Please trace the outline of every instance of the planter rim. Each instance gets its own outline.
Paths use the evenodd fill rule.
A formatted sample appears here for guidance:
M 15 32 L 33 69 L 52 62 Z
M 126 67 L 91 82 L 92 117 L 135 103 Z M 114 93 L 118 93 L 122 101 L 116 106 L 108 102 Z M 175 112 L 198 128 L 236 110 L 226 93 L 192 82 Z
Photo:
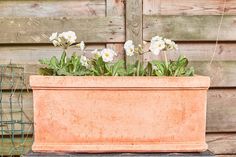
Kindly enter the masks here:
M 48 88 L 205 88 L 209 88 L 210 84 L 210 78 L 207 76 L 201 76 L 197 75 L 189 77 L 170 77 L 140 76 L 142 77 L 132 76 L 50 76 L 34 75 L 30 75 L 30 84 L 33 89 Z

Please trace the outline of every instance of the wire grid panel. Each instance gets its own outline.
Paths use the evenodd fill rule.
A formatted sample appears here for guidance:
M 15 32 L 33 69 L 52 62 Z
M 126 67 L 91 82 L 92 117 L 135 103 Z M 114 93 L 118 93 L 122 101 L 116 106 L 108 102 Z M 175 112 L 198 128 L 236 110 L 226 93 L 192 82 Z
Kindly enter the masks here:
M 22 67 L 11 65 L 1 65 L 0 68 L 0 125 L 1 137 L 0 154 L 1 156 L 6 155 L 16 155 L 22 154 L 26 151 L 25 148 L 25 142 L 29 142 L 28 137 L 31 132 L 32 128 L 32 119 L 29 118 L 25 112 L 24 108 L 23 93 L 26 93 L 25 90 L 26 89 L 24 75 L 24 68 Z

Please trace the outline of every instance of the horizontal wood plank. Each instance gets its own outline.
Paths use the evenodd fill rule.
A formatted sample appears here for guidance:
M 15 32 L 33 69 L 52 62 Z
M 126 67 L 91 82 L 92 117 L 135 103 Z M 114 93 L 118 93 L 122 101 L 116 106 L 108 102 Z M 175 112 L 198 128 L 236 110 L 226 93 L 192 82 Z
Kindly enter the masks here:
M 235 72 L 236 66 L 236 62 L 234 61 L 213 61 L 211 65 L 209 61 L 194 61 L 189 63 L 189 66 L 193 66 L 195 69 L 195 74 L 199 75 L 210 76 L 211 80 L 211 87 L 236 87 L 236 70 Z M 28 78 L 29 76 L 34 74 L 38 74 L 38 70 L 41 66 L 37 64 L 29 64 L 27 65 L 17 65 L 25 68 L 24 75 L 26 87 L 29 88 L 28 81 L 29 80 Z M 9 89 L 10 87 L 11 86 L 7 86 L 2 89 Z M 15 82 L 19 82 L 21 80 L 16 80 L 21 78 L 16 78 Z
M 236 88 L 232 89 L 217 89 L 209 90 L 208 92 L 207 111 L 207 132 L 236 132 Z
M 105 6 L 106 8 L 105 0 L 81 0 L 77 1 L 73 0 L 67 0 L 47 1 L 43 0 L 39 1 L 33 0 L 30 1 L 26 0 L 3 0 L 5 1 L 0 1 L 0 17 L 76 17 L 81 16 L 79 17 L 86 16 L 105 16 Z
M 212 16 L 208 15 L 204 16 L 162 16 L 144 15 L 143 19 L 144 23 L 143 26 L 143 32 L 144 40 L 150 41 L 152 37 L 157 35 L 166 37 L 174 40 L 183 41 L 212 41 L 216 40 L 218 28 L 220 21 L 221 16 L 216 16 L 218 15 Z M 228 16 L 224 16 L 224 17 L 219 36 L 219 40 L 224 41 L 236 41 L 236 26 L 235 19 L 236 21 L 236 16 Z
M 8 63 L 17 64 L 39 64 L 38 60 L 41 59 L 46 58 L 50 58 L 55 55 L 58 59 L 60 57 L 62 53 L 62 49 L 58 47 L 54 47 L 52 44 L 44 46 L 45 45 L 31 45 L 25 46 L 27 45 L 9 46 L 0 46 L 0 64 L 10 64 Z M 105 44 L 95 44 L 91 45 L 87 45 L 85 48 L 85 56 L 90 57 L 92 57 L 91 51 L 95 50 L 93 49 L 98 49 L 99 51 L 104 48 L 105 48 Z M 82 53 L 79 48 L 75 47 L 72 47 L 68 49 L 68 56 L 72 55 L 75 52 L 81 55 Z
M 0 146 L 0 155 L 3 156 L 12 156 L 25 154 L 29 151 L 31 150 L 31 145 L 32 147 L 33 140 L 32 136 L 26 136 L 24 137 L 16 137 L 13 139 L 12 139 L 9 137 L 3 137 L 5 138 L 1 139 Z
M 146 15 L 221 15 L 223 11 L 224 4 L 224 0 L 197 0 L 143 0 L 143 5 L 144 5 L 143 9 L 143 13 Z M 232 0 L 227 0 L 226 3 L 225 14 L 228 15 L 236 15 L 236 1 Z
M 172 60 L 173 60 L 177 59 L 179 55 L 181 55 L 185 56 L 191 61 L 208 61 L 210 62 L 212 58 L 213 57 L 213 62 L 214 61 L 235 61 L 236 59 L 236 43 L 234 42 L 226 43 L 228 42 L 222 42 L 217 44 L 217 45 L 213 42 L 177 42 L 178 46 L 178 50 L 174 51 L 168 52 L 168 58 Z M 151 53 L 146 53 L 144 57 L 146 61 L 153 59 L 159 60 L 164 58 L 163 54 L 161 53 L 157 56 Z M 149 49 L 150 43 L 148 43 L 145 48 L 145 49 Z M 214 57 L 213 56 L 213 55 L 216 46 L 216 49 Z
M 213 61 L 211 65 L 209 61 L 200 61 L 198 62 L 190 62 L 190 64 L 189 65 L 194 67 L 195 69 L 195 74 L 207 76 L 210 76 L 211 80 L 211 87 L 236 87 L 236 72 L 235 70 L 236 66 L 236 62 L 234 61 Z
M 125 7 L 124 0 L 106 0 L 106 16 L 124 16 L 125 14 Z
M 226 134 L 220 133 L 222 134 L 207 134 L 206 139 L 206 140 L 208 144 L 209 150 L 213 152 L 214 154 L 219 155 L 232 155 L 236 156 L 236 133 L 230 133 Z
M 0 44 L 19 43 L 49 43 L 49 37 L 53 32 L 75 31 L 77 35 L 77 41 L 94 42 L 101 43 L 108 42 L 124 42 L 125 38 L 124 22 L 124 18 L 122 17 L 108 16 L 110 17 L 99 17 L 77 18 L 69 18 L 65 17 L 61 18 L 18 18 L 0 17 L 0 28 L 5 31 L 0 31 Z

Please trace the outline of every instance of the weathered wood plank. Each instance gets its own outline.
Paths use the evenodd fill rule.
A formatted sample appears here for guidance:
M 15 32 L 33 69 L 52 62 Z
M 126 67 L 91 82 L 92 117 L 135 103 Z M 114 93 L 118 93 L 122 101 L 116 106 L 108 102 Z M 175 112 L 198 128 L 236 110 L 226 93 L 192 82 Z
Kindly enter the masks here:
M 106 16 L 123 16 L 124 18 L 125 12 L 124 14 L 125 10 L 125 5 L 123 0 L 106 0 L 107 7 L 106 8 Z M 114 58 L 116 59 L 113 61 L 116 61 L 120 59 L 124 59 L 124 57 L 123 44 L 119 43 L 109 43 L 105 45 L 107 46 L 105 47 L 113 49 L 117 54 L 118 56 Z
M 77 1 L 73 0 L 67 0 L 47 1 L 43 0 L 39 1 L 33 0 L 30 1 L 26 0 L 6 0 L 4 1 L 0 1 L 0 17 L 76 17 L 81 16 L 79 17 L 86 16 L 105 16 L 105 0 L 81 0 Z
M 147 0 L 143 0 L 143 13 L 146 15 L 221 15 L 223 10 L 224 4 L 224 0 L 197 0 Z M 230 15 L 236 15 L 236 1 L 232 0 L 226 0 L 226 5 L 225 14 Z
M 143 25 L 142 10 L 143 6 L 142 4 L 142 0 L 126 0 L 126 40 L 133 40 L 135 46 L 138 46 L 138 44 L 141 44 L 143 40 L 142 25 Z M 126 60 L 126 64 L 133 63 L 137 60 L 137 56 L 128 57 L 127 55 Z
M 124 16 L 125 14 L 125 7 L 124 0 L 106 0 L 106 15 L 109 16 Z
M 199 75 L 201 75 L 210 76 L 211 80 L 211 87 L 236 87 L 236 70 L 235 72 L 236 66 L 236 62 L 234 61 L 227 61 L 223 62 L 219 61 L 220 62 L 214 61 L 211 65 L 209 61 L 202 62 L 200 61 L 198 62 L 190 62 L 190 66 L 193 66 L 195 69 L 195 73 Z
M 179 48 L 177 51 L 173 51 L 168 53 L 168 58 L 172 60 L 173 60 L 177 59 L 179 55 L 183 55 L 187 57 L 190 61 L 210 61 L 213 55 L 215 47 L 215 43 L 213 42 L 179 42 L 177 43 Z M 228 43 L 221 42 L 220 44 L 219 42 L 216 48 L 216 52 L 215 55 L 213 59 L 215 61 L 235 61 L 236 59 L 236 52 L 235 54 L 236 49 L 236 45 L 234 42 Z M 161 54 L 157 56 L 152 54 L 153 53 L 146 53 L 144 57 L 145 60 L 147 61 L 153 59 L 158 59 L 156 60 L 164 59 L 162 55 L 162 52 Z M 148 49 L 150 45 L 150 43 L 148 43 L 146 49 Z
M 77 18 L 65 18 L 67 17 L 59 18 L 10 18 L 0 17 L 0 28 L 5 31 L 0 31 L 0 44 L 17 43 L 49 43 L 48 39 L 52 32 L 56 32 L 69 31 L 67 30 L 75 31 L 78 37 L 77 41 L 94 42 L 102 43 L 107 42 L 124 42 L 125 38 L 124 21 L 124 17 L 116 17 L 113 16 L 109 17 L 99 17 Z
M 207 109 L 207 132 L 236 132 L 236 90 L 235 88 L 233 89 L 225 89 L 209 90 L 208 94 Z
M 195 72 L 196 74 L 201 75 L 210 76 L 211 80 L 211 87 L 236 87 L 236 70 L 235 72 L 236 66 L 236 62 L 234 61 L 214 61 L 210 66 L 210 62 L 208 61 L 192 61 L 194 62 L 190 62 L 190 66 L 192 66 L 195 68 Z M 25 82 L 28 87 L 28 79 L 29 75 L 36 74 L 38 73 L 38 68 L 41 66 L 37 65 L 27 64 L 29 65 L 23 65 L 24 68 L 25 66 Z M 4 87 L 4 89 L 7 89 L 11 87 L 9 87 Z
M 10 46 L 6 45 L 4 46 L 0 46 L 0 64 L 9 64 L 10 62 L 13 64 L 37 64 L 39 59 L 45 58 L 49 58 L 52 56 L 60 57 L 61 53 L 61 49 L 54 47 L 51 45 L 47 46 L 41 45 L 32 45 L 24 46 L 26 45 Z M 182 43 L 178 43 L 179 49 L 177 52 L 170 52 L 167 56 L 171 59 L 176 59 L 180 54 L 185 56 L 191 61 L 210 61 L 215 47 L 215 43 L 203 43 L 199 42 L 195 43 L 190 42 L 184 43 L 180 42 Z M 220 43 L 217 47 L 215 56 L 213 61 L 232 61 L 236 60 L 236 53 L 234 53 L 236 50 L 236 43 Z M 85 50 L 86 51 L 85 55 L 89 57 L 90 56 L 90 52 L 96 49 L 100 50 L 105 47 L 105 44 L 96 44 L 88 45 Z M 110 47 L 115 49 L 118 53 L 118 58 L 122 58 L 123 48 L 123 44 L 106 44 Z M 145 55 L 145 60 L 156 59 L 162 59 L 162 55 L 155 56 L 151 54 Z M 78 52 L 79 55 L 82 52 L 77 48 L 72 48 L 68 50 L 70 55 L 74 52 Z
M 113 49 L 117 54 L 117 55 L 114 59 L 114 61 L 116 61 L 120 59 L 124 59 L 125 57 L 123 46 L 123 44 L 107 44 L 106 47 L 109 48 Z
M 39 59 L 48 58 L 52 58 L 50 57 L 55 56 L 58 58 L 61 56 L 62 50 L 61 48 L 55 47 L 51 44 L 52 45 L 29 45 L 7 46 L 0 46 L 0 64 L 9 64 L 10 62 L 13 64 L 36 64 L 40 63 L 38 61 Z M 92 44 L 94 45 L 90 45 L 86 46 L 85 50 L 85 54 L 87 57 L 91 57 L 91 51 L 93 51 L 95 49 L 102 50 L 100 49 L 105 48 L 105 44 Z M 77 54 L 82 54 L 82 53 L 79 48 L 74 47 L 70 47 L 72 48 L 68 49 L 68 53 L 69 57 L 73 52 L 79 53 Z
M 185 16 L 155 16 L 145 15 L 147 16 L 143 16 L 143 32 L 144 40 L 150 41 L 151 37 L 157 35 L 164 36 L 171 39 L 181 41 L 212 41 L 216 40 L 217 35 L 218 25 L 219 25 L 221 16 Z M 236 39 L 236 26 L 235 19 L 236 21 L 236 16 L 230 16 L 230 15 L 224 17 L 219 36 L 219 40 L 224 41 L 235 41 Z
M 33 140 L 32 136 L 26 136 L 23 138 L 19 137 L 15 137 L 13 143 L 10 137 L 4 137 L 3 140 L 0 141 L 0 155 L 3 156 L 10 156 L 26 154 L 27 152 L 31 150 L 31 146 L 33 142 Z
M 209 150 L 213 152 L 214 154 L 219 155 L 235 155 L 236 157 L 236 133 L 229 133 L 227 134 L 207 134 L 206 138 L 209 148 Z

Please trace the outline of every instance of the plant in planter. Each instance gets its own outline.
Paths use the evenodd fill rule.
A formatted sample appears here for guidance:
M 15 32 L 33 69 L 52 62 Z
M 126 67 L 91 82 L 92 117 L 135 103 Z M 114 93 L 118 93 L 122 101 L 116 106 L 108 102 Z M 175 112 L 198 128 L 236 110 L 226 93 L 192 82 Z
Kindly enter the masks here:
M 30 81 L 33 91 L 34 106 L 35 136 L 34 142 L 32 150 L 37 152 L 44 151 L 53 151 L 100 152 L 175 152 L 203 151 L 207 149 L 205 141 L 206 109 L 206 100 L 207 92 L 210 82 L 208 77 L 194 75 L 194 71 L 192 67 L 188 67 L 188 60 L 184 57 L 180 57 L 175 61 L 168 61 L 167 56 L 168 51 L 177 49 L 177 45 L 171 40 L 156 36 L 152 38 L 149 50 L 146 50 L 144 43 L 135 47 L 131 40 L 127 41 L 124 46 L 127 56 L 138 55 L 140 59 L 143 54 L 148 53 L 158 54 L 163 53 L 165 57 L 165 61 L 151 61 L 144 63 L 139 59 L 133 64 L 125 66 L 124 60 L 112 62 L 117 53 L 114 50 L 106 48 L 101 51 L 96 50 L 92 51 L 93 57 L 89 59 L 84 56 L 86 55 L 84 42 L 75 43 L 76 38 L 75 33 L 70 31 L 59 34 L 55 33 L 49 38 L 55 46 L 59 46 L 63 48 L 63 52 L 59 60 L 55 57 L 48 59 L 44 59 L 39 61 L 46 66 L 40 69 L 40 74 L 49 76 L 31 76 Z M 80 56 L 75 53 L 69 58 L 67 54 L 68 47 L 77 46 L 84 52 Z

